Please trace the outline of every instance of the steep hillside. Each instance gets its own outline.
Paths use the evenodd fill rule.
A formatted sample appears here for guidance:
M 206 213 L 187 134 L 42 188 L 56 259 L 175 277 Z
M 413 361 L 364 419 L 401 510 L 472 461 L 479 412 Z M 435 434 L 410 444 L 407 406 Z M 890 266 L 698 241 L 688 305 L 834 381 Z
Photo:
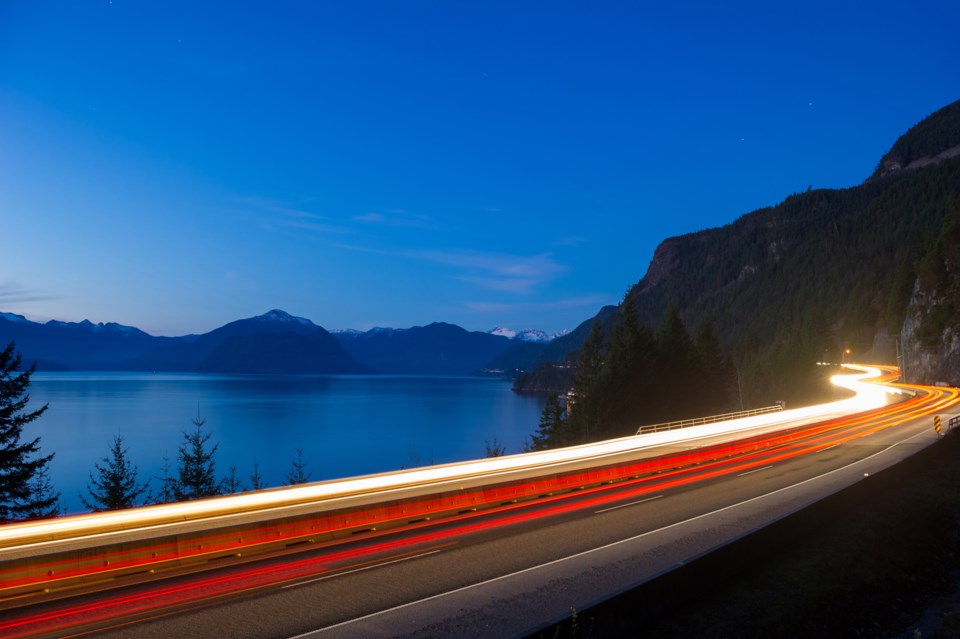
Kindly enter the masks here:
M 917 124 L 897 140 L 891 149 L 881 160 L 872 178 L 884 177 L 902 170 L 912 170 L 940 162 L 960 155 L 960 100 L 947 106 L 932 114 Z
M 672 304 L 677 306 L 687 326 L 693 327 L 706 317 L 712 321 L 725 351 L 733 356 L 746 404 L 768 404 L 783 398 L 791 402 L 813 400 L 821 386 L 815 364 L 819 361 L 838 361 L 848 347 L 854 358 L 896 362 L 895 336 L 900 334 L 921 264 L 938 245 L 951 210 L 960 199 L 960 155 L 950 150 L 960 144 L 960 101 L 937 112 L 902 135 L 881 162 L 876 174 L 860 186 L 835 190 L 820 189 L 794 195 L 775 206 L 752 212 L 725 226 L 667 239 L 658 247 L 644 277 L 628 291 L 624 302 L 632 305 L 641 323 L 654 328 Z M 935 333 L 944 323 L 927 322 L 927 332 Z M 950 295 L 948 285 L 942 284 L 939 296 Z

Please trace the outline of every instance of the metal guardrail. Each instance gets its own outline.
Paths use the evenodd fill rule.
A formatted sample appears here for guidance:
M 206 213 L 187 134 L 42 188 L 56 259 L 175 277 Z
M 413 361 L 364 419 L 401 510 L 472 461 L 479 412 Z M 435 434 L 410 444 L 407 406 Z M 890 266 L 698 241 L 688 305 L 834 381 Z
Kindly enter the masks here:
M 776 405 L 755 409 L 717 415 L 644 426 L 638 428 L 636 435 L 646 434 L 683 428 L 717 422 L 726 420 L 778 412 L 783 410 L 783 406 L 777 403 Z

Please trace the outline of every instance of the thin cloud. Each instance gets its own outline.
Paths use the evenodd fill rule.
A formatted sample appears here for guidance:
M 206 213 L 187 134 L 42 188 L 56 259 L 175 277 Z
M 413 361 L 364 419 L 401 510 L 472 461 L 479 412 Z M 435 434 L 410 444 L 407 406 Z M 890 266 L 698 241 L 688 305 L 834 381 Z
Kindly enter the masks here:
M 559 263 L 549 254 L 526 256 L 468 250 L 384 250 L 349 244 L 334 244 L 336 248 L 354 251 L 409 259 L 452 267 L 456 272 L 448 275 L 452 278 L 472 284 L 480 288 L 518 294 L 529 294 L 569 270 L 567 266 Z
M 568 270 L 566 266 L 556 262 L 550 254 L 526 256 L 481 252 L 470 250 L 458 251 L 419 251 L 406 254 L 416 259 L 454 267 L 463 271 L 453 277 L 486 289 L 522 294 L 529 293 L 538 287 L 549 282 Z
M 26 288 L 18 283 L 11 281 L 0 283 L 0 304 L 4 305 L 40 301 L 46 301 L 58 299 L 58 297 L 40 292 L 35 290 Z
M 416 228 L 427 229 L 432 227 L 432 219 L 426 215 L 409 212 L 403 209 L 392 209 L 381 212 L 372 212 L 360 215 L 354 216 L 352 220 L 368 225 L 376 225 L 392 227 L 409 228 Z
M 348 234 L 354 232 L 328 216 L 292 206 L 285 202 L 259 197 L 235 198 L 237 202 L 254 209 L 264 216 L 263 225 L 266 230 L 273 231 L 280 229 L 294 229 L 326 234 Z

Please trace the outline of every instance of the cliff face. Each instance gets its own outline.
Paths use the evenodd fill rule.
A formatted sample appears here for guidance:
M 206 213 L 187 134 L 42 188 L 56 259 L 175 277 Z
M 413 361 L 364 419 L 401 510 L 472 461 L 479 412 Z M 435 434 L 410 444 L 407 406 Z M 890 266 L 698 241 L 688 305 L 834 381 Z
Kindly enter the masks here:
M 945 383 L 954 386 L 960 386 L 960 332 L 953 326 L 945 326 L 932 343 L 922 337 L 924 321 L 928 321 L 948 303 L 944 297 L 922 291 L 918 283 L 909 304 L 905 321 L 900 335 L 903 353 L 902 367 L 904 376 L 908 381 L 925 384 Z

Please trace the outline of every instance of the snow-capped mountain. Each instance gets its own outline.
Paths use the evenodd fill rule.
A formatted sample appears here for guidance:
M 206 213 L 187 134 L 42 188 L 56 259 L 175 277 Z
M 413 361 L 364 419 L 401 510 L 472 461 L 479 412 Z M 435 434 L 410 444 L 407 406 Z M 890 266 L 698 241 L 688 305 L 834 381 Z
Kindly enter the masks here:
M 568 334 L 570 330 L 566 329 L 556 333 L 548 334 L 542 330 L 534 329 L 527 329 L 518 331 L 503 327 L 498 327 L 488 332 L 491 334 L 504 337 L 514 340 L 537 343 L 547 343 L 552 341 L 558 337 Z
M 306 326 L 317 326 L 310 320 L 305 318 L 294 316 L 282 310 L 277 309 L 273 309 L 264 314 L 251 318 L 252 321 L 269 322 L 277 322 L 295 324 Z

